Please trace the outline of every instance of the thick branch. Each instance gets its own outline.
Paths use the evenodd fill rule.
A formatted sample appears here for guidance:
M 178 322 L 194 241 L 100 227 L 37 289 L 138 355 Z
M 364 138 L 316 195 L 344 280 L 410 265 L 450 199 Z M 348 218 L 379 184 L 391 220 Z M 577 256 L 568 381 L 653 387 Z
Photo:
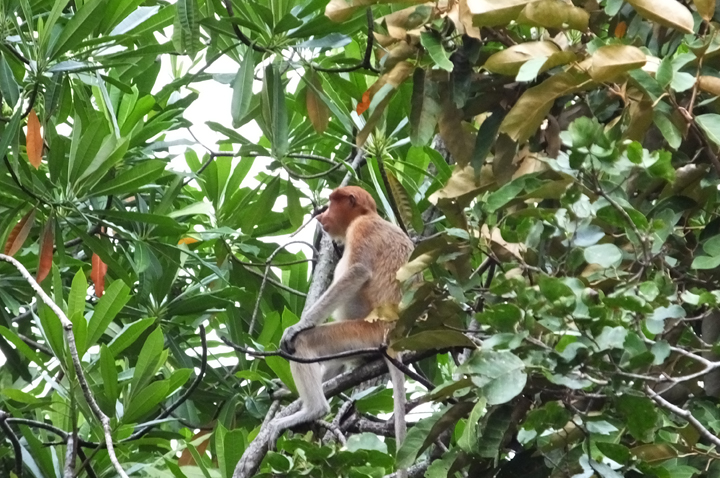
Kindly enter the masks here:
M 324 383 L 323 388 L 325 395 L 329 398 L 337 395 L 350 388 L 387 372 L 387 366 L 385 360 L 378 360 L 366 364 L 338 376 Z M 265 422 L 254 441 L 247 447 L 233 474 L 233 478 L 250 478 L 255 474 L 267 451 L 269 432 L 267 425 L 269 421 L 266 416 Z M 416 353 L 408 353 L 403 358 L 403 363 L 413 363 L 436 354 L 438 351 L 424 351 Z M 301 403 L 299 399 L 293 402 L 278 414 L 280 418 L 288 416 L 300 409 Z M 279 393 L 274 396 L 278 398 Z

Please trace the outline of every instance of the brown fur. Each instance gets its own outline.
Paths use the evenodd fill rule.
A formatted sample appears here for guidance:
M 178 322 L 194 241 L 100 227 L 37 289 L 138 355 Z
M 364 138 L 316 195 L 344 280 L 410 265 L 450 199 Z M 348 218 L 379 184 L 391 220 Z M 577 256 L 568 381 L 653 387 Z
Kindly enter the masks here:
M 281 344 L 282 348 L 301 357 L 310 358 L 363 348 L 374 348 L 382 345 L 392 324 L 384 321 L 363 321 L 378 306 L 399 303 L 402 292 L 396 277 L 397 272 L 406 262 L 413 248 L 413 244 L 403 231 L 378 215 L 375 201 L 367 191 L 354 185 L 333 190 L 327 211 L 317 217 L 329 236 L 346 244 L 344 256 L 338 264 L 332 285 L 303 316 L 300 322 L 285 331 Z M 285 428 L 320 418 L 329 411 L 329 405 L 322 392 L 322 379 L 337 371 L 337 363 L 307 364 L 291 362 L 291 369 L 304 406 L 300 411 L 288 417 L 272 421 L 273 439 Z M 404 401 L 404 375 L 388 361 L 394 390 L 396 433 L 397 442 L 401 444 L 405 436 Z M 319 325 L 331 315 L 335 316 L 336 322 Z M 399 470 L 398 477 L 407 476 L 404 470 Z

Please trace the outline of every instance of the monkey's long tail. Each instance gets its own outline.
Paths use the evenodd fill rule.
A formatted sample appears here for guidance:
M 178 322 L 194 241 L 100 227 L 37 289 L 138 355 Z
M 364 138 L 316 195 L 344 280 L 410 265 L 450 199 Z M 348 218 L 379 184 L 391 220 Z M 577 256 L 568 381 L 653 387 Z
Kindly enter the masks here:
M 394 366 L 390 360 L 385 359 L 388 367 L 389 373 L 393 387 L 394 409 L 394 419 L 396 443 L 396 448 L 399 450 L 405 439 L 407 430 L 405 412 L 406 401 L 405 380 L 405 376 L 403 372 Z M 398 468 L 396 477 L 401 478 L 408 478 L 407 470 Z

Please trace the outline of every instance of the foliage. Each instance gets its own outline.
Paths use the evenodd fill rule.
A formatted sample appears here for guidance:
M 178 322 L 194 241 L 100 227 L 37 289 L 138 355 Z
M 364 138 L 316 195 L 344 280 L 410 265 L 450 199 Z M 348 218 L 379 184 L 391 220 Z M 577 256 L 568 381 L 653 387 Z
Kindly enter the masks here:
M 257 475 L 380 477 L 406 465 L 431 478 L 462 476 L 720 476 L 717 356 L 720 248 L 719 185 L 720 8 L 714 0 L 462 0 L 433 3 L 347 0 L 177 0 L 7 0 L 0 6 L 0 243 L 31 272 L 70 320 L 91 392 L 110 421 L 119 462 L 132 476 L 229 477 L 269 411 L 279 381 L 294 390 L 286 359 L 257 359 L 222 346 L 219 337 L 259 350 L 275 350 L 283 330 L 303 313 L 313 259 L 283 247 L 346 175 L 375 195 L 382 214 L 406 229 L 418 244 L 409 263 L 398 274 L 406 289 L 391 345 L 398 350 L 438 352 L 414 365 L 436 388 L 410 383 L 412 404 L 429 413 L 413 425 L 398 451 L 389 427 L 366 418 L 392 412 L 392 399 L 385 383 L 354 392 L 352 413 L 334 397 L 331 421 L 349 437 L 344 447 L 315 425 L 280 439 L 277 450 L 266 455 Z M 0 474 L 35 476 L 115 476 L 101 429 L 79 385 L 59 320 L 12 265 L 0 260 L 0 350 L 6 362 L 0 370 Z M 207 123 L 224 138 L 203 150 L 186 132 L 192 120 L 183 114 L 198 98 L 195 83 L 214 82 L 231 86 L 231 124 Z M 207 69 L 221 57 L 236 61 L 237 71 L 210 74 Z M 238 130 L 248 124 L 259 127 L 263 138 L 253 143 Z M 159 76 L 161 60 L 174 67 L 169 83 Z M 250 176 L 256 158 L 267 158 L 268 168 Z M 351 165 L 359 153 L 365 159 L 355 171 Z M 167 139 L 176 129 L 187 139 Z

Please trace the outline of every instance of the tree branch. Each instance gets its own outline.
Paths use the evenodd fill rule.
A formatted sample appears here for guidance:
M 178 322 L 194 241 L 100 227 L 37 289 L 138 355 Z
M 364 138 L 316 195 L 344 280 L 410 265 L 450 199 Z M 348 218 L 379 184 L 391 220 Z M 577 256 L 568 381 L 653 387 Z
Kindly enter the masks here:
M 165 419 L 171 415 L 174 410 L 175 410 L 190 397 L 203 380 L 207 367 L 207 348 L 206 333 L 204 325 L 199 326 L 202 349 L 200 370 L 195 379 L 183 394 L 176 401 L 163 411 L 153 421 Z M 149 432 L 157 424 L 149 425 L 134 433 L 127 438 L 120 441 L 120 443 L 128 442 L 140 438 Z
M 19 477 L 21 477 L 23 468 L 22 451 L 20 443 L 17 437 L 8 424 L 7 421 L 9 414 L 4 411 L 0 411 L 0 428 L 11 443 L 14 451 L 14 463 L 15 474 Z
M 252 49 L 257 52 L 269 52 L 273 50 L 271 50 L 265 47 L 258 45 L 254 42 L 242 32 L 237 24 L 231 22 L 233 30 L 238 39 L 244 44 Z M 232 19 L 234 16 L 233 6 L 232 5 L 231 0 L 223 0 L 222 2 L 224 5 L 230 19 Z
M 352 387 L 371 379 L 375 378 L 387 372 L 387 366 L 385 360 L 378 360 L 363 365 L 340 375 L 324 383 L 322 387 L 327 398 L 333 397 Z M 267 425 L 270 421 L 267 417 L 254 441 L 247 447 L 236 467 L 233 474 L 233 478 L 250 478 L 255 474 L 267 451 L 269 432 Z M 403 363 L 413 363 L 436 354 L 438 351 L 424 351 L 415 353 L 408 353 L 403 358 Z M 297 399 L 280 412 L 277 416 L 281 418 L 298 411 L 302 403 Z
M 707 439 L 717 447 L 720 447 L 720 438 L 713 434 L 693 416 L 691 412 L 674 405 L 663 398 L 650 387 L 645 384 L 644 389 L 645 393 L 654 401 L 663 408 L 681 417 L 690 423 L 699 433 L 699 434 Z
M 365 52 L 362 61 L 355 65 L 347 67 L 326 68 L 314 65 L 312 66 L 314 70 L 322 72 L 334 73 L 355 71 L 361 69 L 366 69 L 375 73 L 379 73 L 379 70 L 372 65 L 371 61 L 374 39 L 374 20 L 371 8 L 367 8 L 366 12 L 367 24 L 367 33 L 368 39 Z
M 65 314 L 43 290 L 23 265 L 15 259 L 4 254 L 0 254 L 0 260 L 11 264 L 18 270 L 25 281 L 31 286 L 38 296 L 56 315 L 61 322 L 65 335 L 77 378 L 87 402 L 97 419 L 101 422 L 104 432 L 105 443 L 107 447 L 109 457 L 118 474 L 122 478 L 128 478 L 116 456 L 112 439 L 112 431 L 110 425 L 110 419 L 100 408 L 94 398 L 84 375 L 74 336 L 72 323 Z

